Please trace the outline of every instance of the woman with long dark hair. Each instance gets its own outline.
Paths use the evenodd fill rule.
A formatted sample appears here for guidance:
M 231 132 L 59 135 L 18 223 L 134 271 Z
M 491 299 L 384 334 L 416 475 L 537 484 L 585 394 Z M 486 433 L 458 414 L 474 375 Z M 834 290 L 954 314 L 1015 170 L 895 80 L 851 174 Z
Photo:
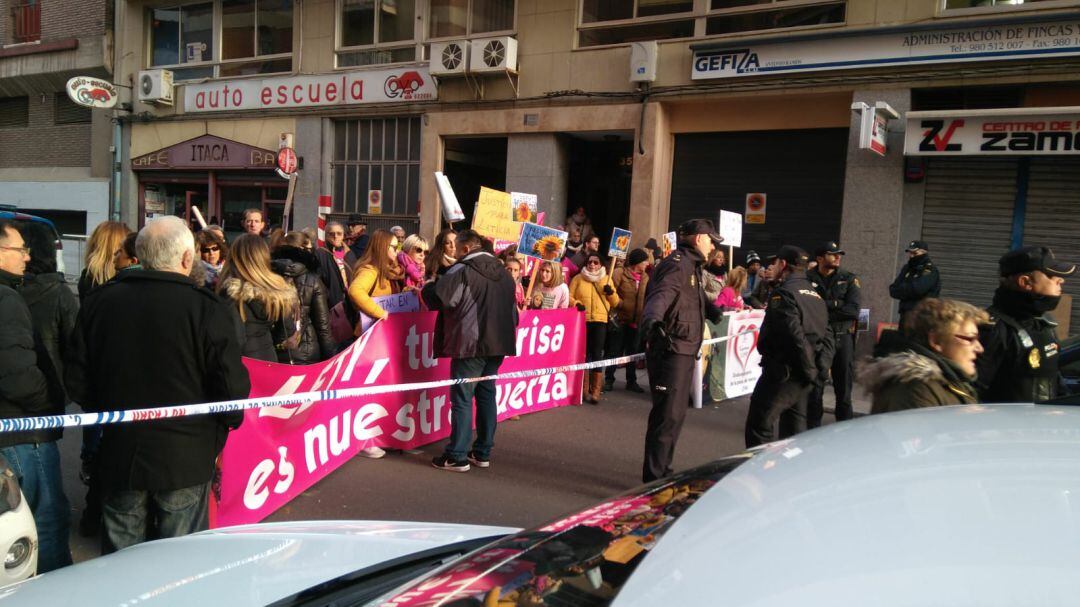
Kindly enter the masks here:
M 456 261 L 456 241 L 457 233 L 451 229 L 444 229 L 437 235 L 425 261 L 426 271 L 426 278 L 432 279 L 445 273 Z
M 278 362 L 276 347 L 296 332 L 295 322 L 298 318 L 298 300 L 295 289 L 280 276 L 272 272 L 270 251 L 266 243 L 260 236 L 245 234 L 237 238 L 232 245 L 229 258 L 222 271 L 218 292 L 233 301 L 243 328 L 242 340 L 242 355 L 260 360 Z

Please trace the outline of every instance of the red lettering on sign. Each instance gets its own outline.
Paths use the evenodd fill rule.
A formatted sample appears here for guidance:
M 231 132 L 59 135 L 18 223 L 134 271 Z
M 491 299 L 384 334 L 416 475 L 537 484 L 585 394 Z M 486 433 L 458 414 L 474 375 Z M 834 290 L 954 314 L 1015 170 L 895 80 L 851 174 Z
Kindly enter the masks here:
M 298 84 L 293 86 L 292 93 L 292 99 L 294 103 L 301 104 L 303 101 L 299 94 L 302 93 L 303 89 L 301 85 Z
M 201 109 L 205 108 L 205 92 L 199 91 L 196 96 L 195 104 L 197 108 Z
M 260 100 L 263 105 L 270 105 L 272 98 L 272 92 L 269 87 L 263 87 L 260 94 Z
M 326 85 L 326 98 L 327 102 L 334 102 L 337 97 L 337 88 L 335 83 L 331 82 Z
M 284 105 L 288 100 L 287 86 L 282 85 L 278 87 L 277 94 L 277 105 Z
M 352 83 L 350 88 L 350 92 L 352 99 L 357 100 L 363 100 L 363 80 L 357 80 Z
M 941 152 L 945 151 L 948 144 L 955 132 L 957 128 L 964 126 L 964 120 L 953 120 L 950 124 L 944 135 L 942 136 L 935 135 L 932 139 L 932 141 L 937 151 Z

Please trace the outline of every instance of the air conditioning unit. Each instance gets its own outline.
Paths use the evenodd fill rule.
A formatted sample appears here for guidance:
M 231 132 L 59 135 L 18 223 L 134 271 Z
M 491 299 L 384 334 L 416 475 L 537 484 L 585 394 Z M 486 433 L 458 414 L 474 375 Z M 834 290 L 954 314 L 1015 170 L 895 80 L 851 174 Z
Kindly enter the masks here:
M 455 75 L 464 75 L 468 67 L 469 42 L 462 40 L 457 41 L 439 42 L 432 42 L 430 46 L 429 69 L 431 74 L 440 76 Z
M 138 84 L 138 97 L 139 101 L 172 106 L 174 99 L 173 74 L 170 70 L 161 69 L 139 71 Z
M 517 72 L 517 42 L 515 38 L 507 36 L 492 38 L 487 38 L 472 40 L 469 59 L 469 71 L 475 73 L 510 72 Z

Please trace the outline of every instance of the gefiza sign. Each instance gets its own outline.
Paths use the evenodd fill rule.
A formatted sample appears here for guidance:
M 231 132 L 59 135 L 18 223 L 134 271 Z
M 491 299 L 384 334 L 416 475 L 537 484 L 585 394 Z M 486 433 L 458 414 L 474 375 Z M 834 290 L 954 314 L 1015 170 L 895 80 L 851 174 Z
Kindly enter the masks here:
M 405 69 L 352 71 L 333 74 L 295 76 L 274 78 L 219 81 L 200 84 L 184 85 L 184 112 L 206 112 L 384 103 L 429 101 L 437 99 L 437 88 L 426 67 L 414 67 Z
M 1023 113 L 1013 110 L 1004 110 L 997 113 L 971 112 L 908 112 L 905 137 L 905 155 L 914 156 L 972 155 L 1080 155 L 1080 114 L 1050 110 L 1046 113 L 1027 111 Z

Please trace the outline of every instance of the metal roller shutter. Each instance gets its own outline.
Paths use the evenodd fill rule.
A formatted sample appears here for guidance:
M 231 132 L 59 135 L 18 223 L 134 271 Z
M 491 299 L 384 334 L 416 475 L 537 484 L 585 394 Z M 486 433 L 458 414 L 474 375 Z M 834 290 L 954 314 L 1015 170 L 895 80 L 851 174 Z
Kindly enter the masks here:
M 988 306 L 998 285 L 998 260 L 1010 247 L 1013 209 L 1016 196 L 1018 162 L 1016 158 L 953 158 L 931 158 L 927 169 L 922 237 L 929 245 L 931 257 L 940 270 L 942 283 L 941 296 L 967 301 L 980 307 Z
M 669 220 L 671 231 L 688 219 L 703 217 L 717 221 L 719 209 L 744 213 L 746 193 L 763 192 L 767 194 L 767 219 L 764 225 L 744 224 L 742 247 L 735 251 L 735 261 L 741 264 L 747 250 L 755 250 L 763 255 L 775 251 L 783 244 L 794 244 L 811 250 L 821 242 L 839 238 L 849 129 L 812 129 L 808 130 L 686 134 L 676 135 Z
M 1057 258 L 1072 263 L 1080 263 L 1080 239 L 1077 234 L 1077 228 L 1080 224 L 1080 157 L 1032 157 L 1030 161 L 1030 171 L 1023 241 L 1025 245 L 1050 247 Z M 1070 333 L 1080 332 L 1080 278 L 1074 277 L 1066 280 L 1063 291 L 1073 297 L 1073 303 L 1070 322 Z

